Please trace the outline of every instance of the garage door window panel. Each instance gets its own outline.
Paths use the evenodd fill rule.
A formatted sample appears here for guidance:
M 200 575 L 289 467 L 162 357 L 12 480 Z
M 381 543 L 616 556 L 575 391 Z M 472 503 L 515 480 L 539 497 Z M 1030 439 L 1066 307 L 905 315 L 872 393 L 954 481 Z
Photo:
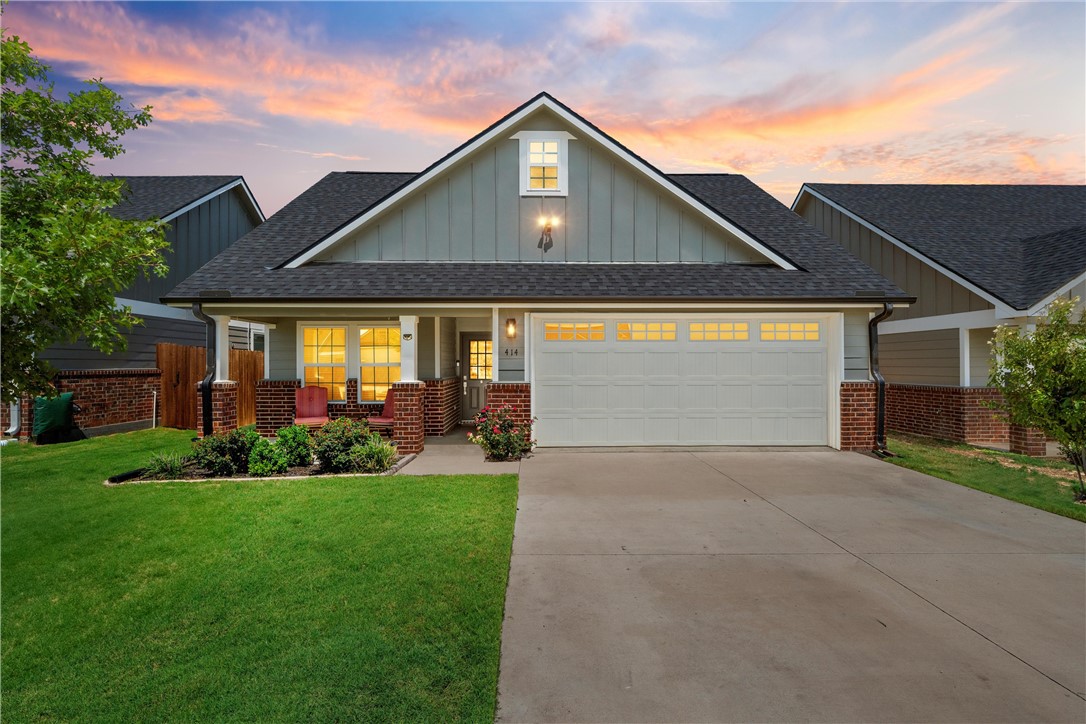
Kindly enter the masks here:
M 749 324 L 745 322 L 691 322 L 689 326 L 689 341 L 749 341 Z
M 763 322 L 760 326 L 760 337 L 762 341 L 820 341 L 820 322 Z
M 677 322 L 617 322 L 616 327 L 616 340 L 621 341 L 675 341 L 677 337 Z
M 605 341 L 605 326 L 603 322 L 549 322 L 544 325 L 544 340 L 549 342 L 562 341 Z

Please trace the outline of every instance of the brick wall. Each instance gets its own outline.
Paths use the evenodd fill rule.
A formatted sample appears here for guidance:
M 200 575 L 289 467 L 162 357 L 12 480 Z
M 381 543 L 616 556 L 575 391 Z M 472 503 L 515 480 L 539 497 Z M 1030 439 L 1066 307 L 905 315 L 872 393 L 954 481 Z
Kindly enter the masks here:
M 531 414 L 531 387 L 529 383 L 507 383 L 491 382 L 486 387 L 486 405 L 493 408 L 508 405 L 514 408 L 510 416 L 519 424 L 526 425 L 530 422 Z
M 396 401 L 396 410 L 393 431 L 393 438 L 401 455 L 422 452 L 424 445 L 424 421 L 423 404 L 426 387 L 424 382 L 401 382 L 393 385 Z
M 74 415 L 75 424 L 83 430 L 91 430 L 103 426 L 142 422 L 151 423 L 155 396 L 159 389 L 161 374 L 160 369 L 111 369 L 107 370 L 81 370 L 61 371 L 54 378 L 54 386 L 59 393 L 74 392 L 73 401 L 82 410 Z M 25 398 L 22 405 L 20 439 L 29 439 L 33 425 L 33 399 Z M 5 431 L 10 425 L 10 405 L 2 405 L 0 424 Z
M 212 397 L 212 433 L 216 434 L 228 432 L 237 429 L 237 405 L 238 385 L 237 381 L 219 381 L 211 383 Z M 201 390 L 202 383 L 197 383 L 197 429 L 199 437 L 203 437 L 203 397 Z
M 1044 457 L 1047 453 L 1046 436 L 1039 430 L 1027 428 L 1016 425 L 1009 425 L 1009 446 L 1011 452 L 1038 457 Z
M 445 436 L 459 424 L 460 414 L 461 390 L 458 378 L 452 377 L 438 380 L 425 380 L 425 392 L 423 404 L 424 410 L 424 431 L 426 436 Z
M 256 382 L 256 418 L 257 432 L 264 437 L 273 437 L 279 429 L 292 425 L 295 415 L 296 391 L 300 386 L 300 380 L 277 380 L 263 379 Z
M 869 382 L 846 382 L 841 384 L 840 397 L 840 442 L 842 450 L 871 451 L 875 446 L 877 396 L 875 383 Z
M 1006 443 L 1009 439 L 1009 428 L 1005 419 L 996 411 L 988 408 L 987 403 L 1000 399 L 999 392 L 990 388 L 967 388 L 946 386 L 887 384 L 887 428 L 896 431 L 928 436 L 946 440 L 971 443 Z
M 383 408 L 383 401 L 358 403 L 358 379 L 347 379 L 346 384 L 346 401 L 329 403 L 328 408 L 328 414 L 331 419 L 346 417 L 359 420 L 363 420 L 372 416 L 379 416 Z

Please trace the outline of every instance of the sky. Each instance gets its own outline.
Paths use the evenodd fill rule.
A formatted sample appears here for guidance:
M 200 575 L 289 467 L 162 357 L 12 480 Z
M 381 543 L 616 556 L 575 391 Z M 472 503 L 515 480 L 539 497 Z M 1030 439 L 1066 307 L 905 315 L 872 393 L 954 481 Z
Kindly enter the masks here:
M 84 78 L 99 77 L 133 105 L 153 105 L 154 123 L 125 137 L 126 155 L 96 164 L 96 171 L 121 175 L 242 174 L 268 216 L 331 170 L 419 171 L 542 90 L 554 96 L 665 172 L 740 173 L 789 205 L 804 182 L 941 183 L 1085 183 L 1086 179 L 1086 3 L 885 2 L 499 3 L 26 2 L 14 0 L 3 9 L 3 24 L 52 67 L 58 90 L 73 90 Z

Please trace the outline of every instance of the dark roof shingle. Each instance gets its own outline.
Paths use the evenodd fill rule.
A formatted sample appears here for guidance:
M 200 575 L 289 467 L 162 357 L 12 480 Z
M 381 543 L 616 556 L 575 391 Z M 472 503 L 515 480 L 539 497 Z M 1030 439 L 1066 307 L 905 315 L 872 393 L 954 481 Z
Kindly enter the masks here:
M 802 268 L 793 272 L 769 265 L 610 263 L 471 262 L 383 261 L 347 263 L 312 263 L 293 269 L 277 267 L 325 237 L 415 177 L 411 173 L 331 173 L 175 288 L 165 299 L 169 301 L 199 301 L 202 292 L 227 291 L 233 301 L 392 299 L 639 299 L 656 298 L 712 300 L 755 299 L 855 299 L 859 293 L 869 299 L 908 299 L 906 295 L 744 177 L 733 175 L 676 175 L 670 177 L 717 211 Z
M 240 176 L 114 176 L 125 182 L 121 202 L 109 210 L 110 215 L 123 220 L 143 220 L 164 218 L 193 202 L 241 178 Z
M 805 185 L 1016 309 L 1029 308 L 1086 270 L 1086 186 L 1028 185 L 939 185 L 831 184 L 814 183 Z

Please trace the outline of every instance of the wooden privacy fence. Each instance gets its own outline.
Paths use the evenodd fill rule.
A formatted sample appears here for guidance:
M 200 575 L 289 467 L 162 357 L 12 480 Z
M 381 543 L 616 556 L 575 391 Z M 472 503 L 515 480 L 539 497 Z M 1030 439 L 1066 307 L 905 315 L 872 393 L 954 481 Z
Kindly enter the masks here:
M 159 342 L 156 346 L 157 365 L 162 371 L 160 397 L 160 422 L 162 426 L 186 429 L 196 429 L 201 422 L 197 419 L 197 384 L 202 380 L 206 370 L 205 348 L 179 345 Z M 238 383 L 238 425 L 243 426 L 255 423 L 255 396 L 256 382 L 263 377 L 263 352 L 230 349 L 230 377 Z

